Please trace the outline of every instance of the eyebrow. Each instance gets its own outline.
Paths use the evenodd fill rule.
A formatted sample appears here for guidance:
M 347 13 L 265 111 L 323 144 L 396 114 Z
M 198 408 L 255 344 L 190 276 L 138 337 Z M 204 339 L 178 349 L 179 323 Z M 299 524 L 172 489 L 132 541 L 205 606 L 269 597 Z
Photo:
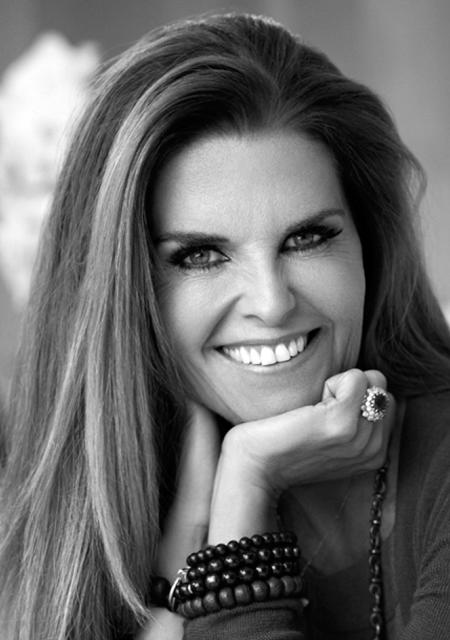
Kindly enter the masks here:
M 159 244 L 170 241 L 176 241 L 183 244 L 210 244 L 217 243 L 224 244 L 230 241 L 227 237 L 218 235 L 199 232 L 189 232 L 176 231 L 159 235 L 155 240 L 155 244 Z
M 221 235 L 211 234 L 200 232 L 175 231 L 162 234 L 156 237 L 155 242 L 156 245 L 166 242 L 175 241 L 181 244 L 195 245 L 212 244 L 225 244 L 229 242 L 229 238 Z M 347 214 L 343 209 L 334 208 L 330 209 L 324 209 L 314 213 L 299 221 L 295 222 L 286 229 L 285 233 L 288 235 L 302 228 L 307 228 L 320 223 L 330 217 L 336 216 L 345 217 Z
M 285 234 L 288 235 L 298 230 L 308 228 L 323 223 L 327 219 L 331 217 L 338 216 L 342 218 L 346 217 L 347 214 L 345 210 L 340 208 L 333 208 L 329 209 L 324 209 L 310 215 L 298 222 L 295 222 L 291 225 L 285 230 Z

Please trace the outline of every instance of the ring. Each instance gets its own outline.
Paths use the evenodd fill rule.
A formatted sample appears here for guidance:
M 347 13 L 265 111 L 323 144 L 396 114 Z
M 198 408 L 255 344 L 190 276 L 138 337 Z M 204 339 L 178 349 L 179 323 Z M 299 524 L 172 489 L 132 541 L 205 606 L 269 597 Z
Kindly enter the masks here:
M 385 417 L 389 404 L 389 397 L 385 390 L 379 387 L 374 386 L 367 389 L 361 408 L 362 416 L 369 421 L 374 422 L 381 420 Z

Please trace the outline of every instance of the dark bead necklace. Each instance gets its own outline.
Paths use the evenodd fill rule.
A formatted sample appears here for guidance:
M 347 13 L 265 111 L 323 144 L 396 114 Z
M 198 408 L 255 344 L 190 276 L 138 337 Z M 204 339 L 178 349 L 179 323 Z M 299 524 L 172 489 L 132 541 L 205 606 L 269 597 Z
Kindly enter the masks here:
M 387 488 L 386 478 L 389 464 L 389 460 L 386 460 L 385 464 L 378 470 L 375 477 L 372 502 L 370 532 L 370 547 L 369 554 L 370 580 L 369 591 L 373 602 L 370 617 L 370 623 L 374 630 L 373 640 L 381 640 L 384 625 L 383 606 L 383 587 L 382 574 L 381 551 L 381 529 L 382 507 Z
M 383 588 L 381 554 L 381 530 L 382 508 L 387 488 L 387 475 L 389 464 L 389 459 L 387 459 L 384 465 L 377 470 L 374 481 L 372 497 L 372 503 L 370 523 L 370 539 L 369 558 L 370 576 L 369 591 L 372 601 L 372 605 L 370 615 L 370 624 L 374 631 L 373 640 L 381 640 L 384 625 L 383 606 Z M 329 533 L 328 531 L 319 544 L 314 553 L 301 572 L 301 577 L 303 577 L 322 547 L 328 537 Z M 348 500 L 352 486 L 352 482 L 335 516 L 335 520 L 338 520 Z M 280 514 L 278 514 L 278 522 L 281 527 L 283 524 Z

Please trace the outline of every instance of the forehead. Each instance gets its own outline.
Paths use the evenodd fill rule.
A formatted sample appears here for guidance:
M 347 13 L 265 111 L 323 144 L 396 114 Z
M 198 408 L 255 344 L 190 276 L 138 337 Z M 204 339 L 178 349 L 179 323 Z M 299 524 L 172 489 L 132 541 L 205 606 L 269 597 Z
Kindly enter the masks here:
M 333 157 L 325 145 L 297 134 L 280 133 L 256 136 L 227 136 L 206 138 L 186 147 L 171 159 L 161 171 L 154 188 L 152 226 L 156 234 L 177 230 L 182 231 L 197 227 L 206 232 L 231 231 L 237 225 L 259 226 L 264 219 L 270 224 L 305 217 L 324 209 L 346 208 Z

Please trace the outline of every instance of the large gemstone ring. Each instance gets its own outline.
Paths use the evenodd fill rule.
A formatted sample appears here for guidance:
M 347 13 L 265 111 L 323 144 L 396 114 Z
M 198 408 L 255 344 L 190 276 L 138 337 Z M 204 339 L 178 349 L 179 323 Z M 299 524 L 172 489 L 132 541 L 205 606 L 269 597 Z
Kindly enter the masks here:
M 389 397 L 385 390 L 379 387 L 374 386 L 367 389 L 361 408 L 362 416 L 369 421 L 374 422 L 382 419 L 385 417 L 389 404 Z

